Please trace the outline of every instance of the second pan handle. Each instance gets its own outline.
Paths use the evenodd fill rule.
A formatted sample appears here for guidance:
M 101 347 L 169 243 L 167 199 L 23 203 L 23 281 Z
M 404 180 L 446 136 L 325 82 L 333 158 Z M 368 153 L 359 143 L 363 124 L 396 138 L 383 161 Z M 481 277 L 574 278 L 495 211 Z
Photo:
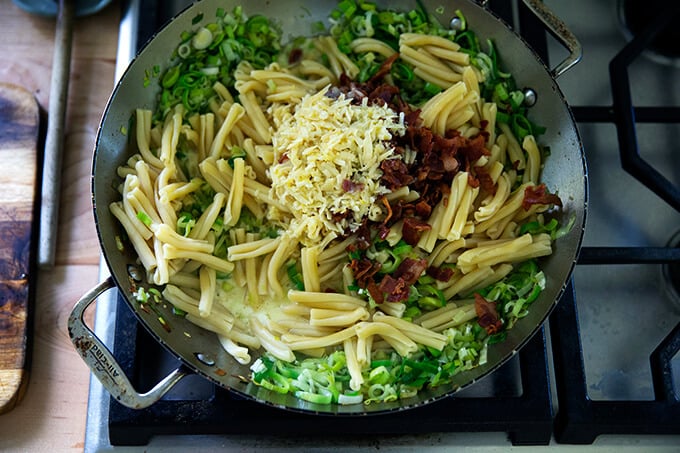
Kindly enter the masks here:
M 554 68 L 550 70 L 553 78 L 557 78 L 572 67 L 579 62 L 582 56 L 582 47 L 579 41 L 576 37 L 569 29 L 566 24 L 549 9 L 545 5 L 542 0 L 523 0 L 524 4 L 538 17 L 548 30 L 568 51 L 569 55 Z

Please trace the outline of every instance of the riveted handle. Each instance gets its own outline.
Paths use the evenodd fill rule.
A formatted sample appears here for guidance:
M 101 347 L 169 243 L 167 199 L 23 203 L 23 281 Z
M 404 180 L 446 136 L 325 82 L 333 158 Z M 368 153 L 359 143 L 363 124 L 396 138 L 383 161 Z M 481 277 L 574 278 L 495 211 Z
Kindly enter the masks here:
M 104 292 L 115 287 L 114 280 L 110 277 L 86 293 L 75 305 L 68 320 L 68 329 L 71 340 L 79 354 L 106 390 L 119 402 L 125 406 L 135 409 L 143 409 L 155 403 L 177 383 L 186 376 L 193 373 L 186 367 L 182 365 L 170 373 L 148 392 L 144 393 L 137 392 L 111 352 L 85 323 L 83 317 L 85 310 Z
M 579 62 L 582 56 L 582 47 L 579 41 L 563 21 L 556 16 L 541 0 L 523 0 L 525 4 L 541 21 L 556 39 L 568 50 L 569 54 L 566 58 L 559 63 L 555 68 L 551 69 L 551 74 L 553 78 L 557 78 L 572 67 Z

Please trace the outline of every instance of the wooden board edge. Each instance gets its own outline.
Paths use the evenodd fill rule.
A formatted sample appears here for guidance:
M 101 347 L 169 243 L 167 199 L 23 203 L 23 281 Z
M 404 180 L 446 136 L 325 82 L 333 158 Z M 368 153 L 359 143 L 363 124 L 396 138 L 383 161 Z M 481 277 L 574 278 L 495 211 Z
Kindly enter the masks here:
M 8 412 L 15 408 L 23 398 L 28 385 L 28 372 L 24 369 L 16 369 L 14 370 L 0 370 L 0 401 L 4 401 L 4 404 L 0 408 L 0 415 Z

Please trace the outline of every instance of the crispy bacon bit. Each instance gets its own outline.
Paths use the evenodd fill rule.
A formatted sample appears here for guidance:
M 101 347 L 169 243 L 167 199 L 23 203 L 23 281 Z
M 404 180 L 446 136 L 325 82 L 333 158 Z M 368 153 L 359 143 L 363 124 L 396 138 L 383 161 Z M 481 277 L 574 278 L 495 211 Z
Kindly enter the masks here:
M 452 278 L 454 274 L 454 270 L 449 267 L 441 267 L 429 266 L 426 271 L 428 275 L 439 281 L 446 282 Z
M 369 79 L 368 83 L 370 84 L 375 83 L 379 83 L 386 75 L 390 73 L 393 63 L 398 59 L 399 55 L 398 53 L 395 53 L 392 55 L 383 62 L 377 72 Z
M 474 164 L 481 157 L 491 154 L 487 148 L 486 150 L 486 139 L 483 134 L 476 135 L 475 137 L 469 138 L 464 137 L 457 132 L 459 131 L 453 131 L 455 134 L 452 139 L 458 148 L 458 152 L 462 158 L 461 160 L 463 164 L 462 167 L 469 171 L 472 164 Z
M 369 248 L 371 244 L 371 232 L 368 223 L 367 219 L 364 219 L 361 224 L 356 230 L 357 236 L 357 240 L 355 243 L 357 248 L 361 250 L 365 250 Z
M 364 187 L 364 183 L 357 183 L 348 179 L 344 179 L 342 183 L 342 187 L 343 191 L 348 192 L 353 192 L 362 191 Z
M 409 127 L 420 127 L 421 123 L 420 113 L 422 113 L 420 109 L 413 110 L 407 109 L 409 110 L 404 111 L 404 120 L 405 124 L 409 125 Z
M 480 326 L 486 329 L 487 333 L 491 335 L 498 332 L 502 329 L 502 321 L 500 318 L 496 309 L 496 302 L 488 301 L 478 293 L 474 293 L 475 305 L 475 309 L 478 319 L 477 321 Z
M 380 290 L 387 294 L 387 302 L 400 302 L 408 299 L 410 292 L 410 288 L 402 278 L 394 278 L 389 275 L 385 275 L 382 280 L 379 286 Z
M 390 228 L 388 227 L 383 223 L 384 224 L 381 224 L 377 225 L 378 237 L 379 239 L 384 240 L 386 239 L 390 232 Z
M 419 200 L 415 205 L 415 211 L 416 215 L 426 219 L 430 217 L 432 210 L 432 206 L 425 200 Z
M 389 302 L 399 302 L 407 300 L 410 294 L 410 286 L 414 284 L 427 267 L 427 261 L 423 259 L 416 259 L 406 258 L 392 275 L 385 274 L 378 285 L 372 278 L 380 267 L 379 263 L 370 264 L 370 260 L 365 259 L 361 260 L 354 260 L 350 263 L 350 267 L 354 271 L 358 286 L 367 290 L 371 296 L 378 304 L 382 303 L 386 300 Z M 360 276 L 356 275 L 360 272 Z
M 475 167 L 475 171 L 476 177 L 482 190 L 489 194 L 494 195 L 497 189 L 497 184 L 493 180 L 491 176 L 485 167 Z
M 279 165 L 280 164 L 290 159 L 285 151 L 284 153 L 282 153 L 278 160 Z
M 417 244 L 421 237 L 423 232 L 431 230 L 433 227 L 426 222 L 416 218 L 412 217 L 407 217 L 403 219 L 402 237 L 407 244 L 413 246 Z
M 368 98 L 369 104 L 373 103 L 381 105 L 387 105 L 399 112 L 404 111 L 410 111 L 408 106 L 401 97 L 399 89 L 393 85 L 381 83 L 381 79 L 390 71 L 390 67 L 392 63 L 398 55 L 396 54 L 391 58 L 386 60 L 378 71 L 370 80 L 363 84 L 353 81 L 344 73 L 340 75 L 338 87 L 332 87 L 328 90 L 327 95 L 332 98 L 337 99 L 339 95 L 344 93 L 345 97 L 350 100 L 355 104 L 360 104 L 366 98 Z
M 374 262 L 366 258 L 361 259 L 352 259 L 349 266 L 353 273 L 359 287 L 362 288 L 367 288 L 373 277 L 381 268 L 381 264 L 378 262 Z
M 525 210 L 529 210 L 532 205 L 539 204 L 548 205 L 550 204 L 562 207 L 562 203 L 560 198 L 556 194 L 552 194 L 547 191 L 545 184 L 541 184 L 536 186 L 530 186 L 525 189 L 524 198 L 522 202 L 522 206 Z
M 403 161 L 399 159 L 389 159 L 381 162 L 380 167 L 383 173 L 381 179 L 382 185 L 393 191 L 412 183 L 414 178 L 410 174 L 409 169 Z
M 470 172 L 469 174 L 468 172 L 468 185 L 473 188 L 477 188 L 480 187 L 480 182 L 478 178 L 474 174 Z
M 292 49 L 289 55 L 288 62 L 291 66 L 292 65 L 297 63 L 302 59 L 303 53 L 302 49 L 298 48 L 293 48 L 295 49 Z
M 427 260 L 423 259 L 419 259 L 405 258 L 396 269 L 393 275 L 395 278 L 402 279 L 407 287 L 414 284 L 426 269 L 428 265 Z
M 384 293 L 380 290 L 378 286 L 374 280 L 369 280 L 367 284 L 366 288 L 373 300 L 378 304 L 384 303 Z
M 378 104 L 387 105 L 392 105 L 393 99 L 399 95 L 399 89 L 395 86 L 384 84 L 379 86 L 369 93 L 369 99 Z

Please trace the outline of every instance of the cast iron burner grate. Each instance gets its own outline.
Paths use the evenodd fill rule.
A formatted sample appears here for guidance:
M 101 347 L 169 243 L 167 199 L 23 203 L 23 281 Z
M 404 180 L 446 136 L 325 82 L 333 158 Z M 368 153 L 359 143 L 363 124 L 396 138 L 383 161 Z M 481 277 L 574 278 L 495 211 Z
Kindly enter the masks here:
M 553 413 L 544 333 L 542 329 L 516 356 L 486 379 L 491 379 L 494 394 L 489 397 L 450 397 L 422 407 L 393 413 L 357 417 L 313 415 L 283 410 L 244 399 L 209 382 L 209 394 L 198 398 L 172 395 L 143 410 L 129 409 L 111 398 L 109 410 L 109 440 L 113 446 L 146 445 L 154 435 L 175 435 L 256 434 L 295 437 L 321 435 L 328 437 L 328 433 L 374 436 L 444 432 L 506 432 L 514 445 L 548 445 L 552 435 Z M 115 338 L 113 348 L 114 354 L 135 387 L 141 391 L 153 379 L 143 375 L 150 367 L 141 365 L 164 354 L 174 360 L 140 325 L 123 299 L 119 296 L 116 311 Z M 519 379 L 521 387 L 519 393 L 514 389 Z
M 650 401 L 594 401 L 589 398 L 586 386 L 586 377 L 581 347 L 576 304 L 559 303 L 549 321 L 559 408 L 555 421 L 554 432 L 557 443 L 590 444 L 601 434 L 677 434 L 680 430 L 680 403 L 675 392 L 670 361 L 680 349 L 680 324 L 678 324 L 650 355 L 650 361 L 655 399 Z
M 680 434 L 680 403 L 674 383 L 671 361 L 680 350 L 680 324 L 676 325 L 650 355 L 650 366 L 654 395 L 654 399 L 649 401 L 595 401 L 590 399 L 586 386 L 586 376 L 580 338 L 576 305 L 559 304 L 550 320 L 550 326 L 559 410 L 555 422 L 555 436 L 558 443 L 589 444 L 600 434 Z M 676 210 L 680 210 L 680 188 L 672 183 L 642 157 L 636 134 L 637 122 L 656 123 L 680 122 L 680 107 L 634 107 L 632 100 L 628 68 L 639 56 L 655 42 L 655 38 L 670 29 L 680 18 L 680 4 L 673 2 L 662 8 L 648 9 L 657 13 L 653 18 L 648 18 L 647 24 L 611 61 L 609 66 L 613 100 L 613 107 L 573 107 L 578 122 L 613 122 L 617 130 L 622 168 Z M 660 264 L 677 267 L 680 262 L 680 248 L 670 245 L 663 247 L 583 247 L 578 264 L 620 265 L 625 264 Z
M 656 20 L 664 21 L 668 19 L 672 19 L 672 14 L 659 14 L 664 8 L 668 8 L 669 2 L 662 0 L 620 0 L 619 5 L 621 21 L 633 37 L 652 30 L 658 30 L 644 47 L 653 55 L 662 57 L 659 61 L 668 60 L 673 60 L 680 57 L 680 49 L 677 45 L 680 40 L 680 30 L 676 27 L 655 27 L 651 24 Z

